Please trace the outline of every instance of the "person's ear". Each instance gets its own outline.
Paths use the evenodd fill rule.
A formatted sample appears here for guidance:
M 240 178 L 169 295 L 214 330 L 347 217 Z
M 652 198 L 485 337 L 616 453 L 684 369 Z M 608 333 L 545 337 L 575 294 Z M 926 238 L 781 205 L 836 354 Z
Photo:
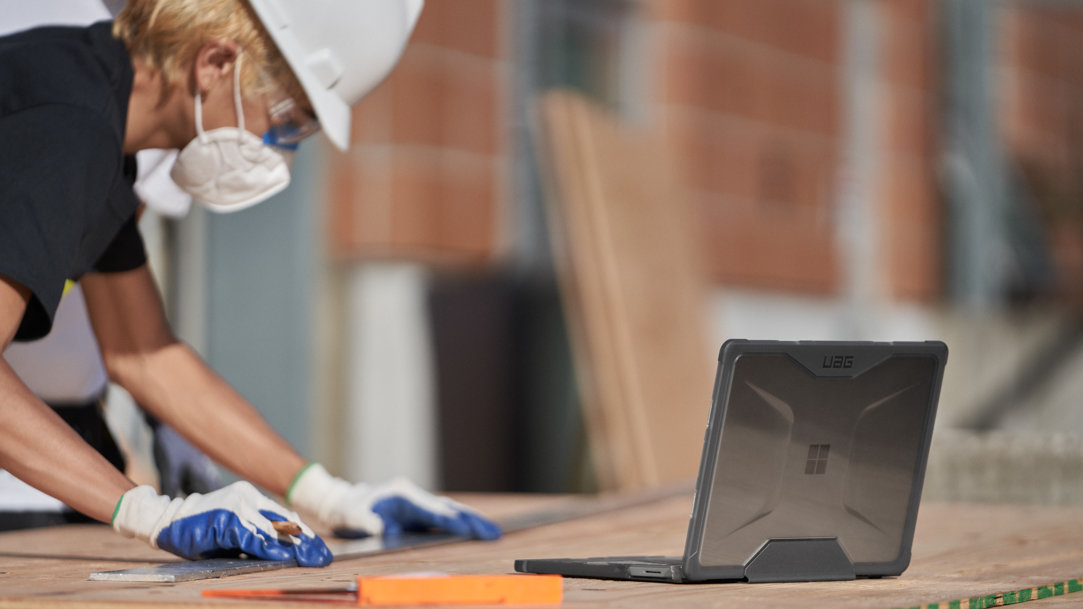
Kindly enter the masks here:
M 195 85 L 201 93 L 205 94 L 224 78 L 228 78 L 232 82 L 232 70 L 235 69 L 238 55 L 238 47 L 234 41 L 227 39 L 219 39 L 206 42 L 200 49 L 195 59 L 194 72 Z

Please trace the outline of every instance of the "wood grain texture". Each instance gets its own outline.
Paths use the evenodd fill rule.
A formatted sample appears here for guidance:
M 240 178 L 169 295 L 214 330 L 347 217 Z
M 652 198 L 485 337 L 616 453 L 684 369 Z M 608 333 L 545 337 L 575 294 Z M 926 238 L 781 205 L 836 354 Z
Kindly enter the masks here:
M 275 601 L 241 601 L 201 597 L 203 589 L 345 587 L 361 575 L 380 575 L 424 571 L 470 574 L 510 574 L 515 558 L 681 553 L 692 497 L 682 495 L 556 524 L 519 530 L 494 543 L 469 542 L 336 562 L 325 569 L 292 569 L 174 585 L 87 582 L 89 572 L 170 561 L 170 556 L 114 534 L 107 526 L 83 525 L 0 534 L 0 608 L 64 609 L 153 605 L 163 608 L 231 606 L 255 609 L 300 607 L 304 604 Z M 989 505 L 927 504 L 920 511 L 911 566 L 900 578 L 795 584 L 748 584 L 734 583 L 683 585 L 565 579 L 563 605 L 576 608 L 630 607 L 675 608 L 723 608 L 768 607 L 784 609 L 886 609 L 937 604 L 942 609 L 949 607 L 948 600 L 978 598 L 1083 577 L 1083 508 Z M 502 519 L 563 505 L 564 498 L 521 496 L 467 497 L 466 501 Z M 1083 592 L 1026 602 L 1020 607 L 1040 609 L 1081 605 Z
M 707 423 L 716 345 L 709 344 L 706 310 L 706 284 L 696 240 L 697 233 L 689 217 L 685 197 L 668 170 L 665 153 L 656 134 L 626 125 L 576 93 L 557 91 L 546 95 L 541 103 L 544 120 L 549 189 L 546 197 L 561 289 L 566 311 L 597 477 L 602 490 L 627 490 L 694 478 L 700 458 L 702 430 Z

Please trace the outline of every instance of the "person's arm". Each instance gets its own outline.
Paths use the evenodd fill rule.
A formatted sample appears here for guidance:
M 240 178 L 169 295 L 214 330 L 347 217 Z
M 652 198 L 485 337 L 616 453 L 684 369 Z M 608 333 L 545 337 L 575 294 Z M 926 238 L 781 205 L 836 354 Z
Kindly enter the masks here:
M 108 523 L 120 496 L 135 486 L 131 481 L 88 445 L 50 408 L 35 396 L 21 381 L 4 359 L 0 358 L 0 431 L 0 466 L 22 480 L 92 518 Z M 0 275 L 0 352 L 13 340 L 29 300 L 29 289 Z
M 160 495 L 151 486 L 136 486 L 86 443 L 47 406 L 35 398 L 4 361 L 0 359 L 0 411 L 5 425 L 0 426 L 0 464 L 20 479 L 93 518 L 111 524 L 120 534 L 141 539 L 154 546 L 191 559 L 242 553 L 269 560 L 296 560 L 301 566 L 321 566 L 331 563 L 332 553 L 320 539 L 292 513 L 262 495 L 249 483 L 241 481 L 212 493 L 175 498 Z M 30 299 L 30 291 L 22 285 L 0 277 L 0 346 L 6 346 L 14 337 Z M 121 306 L 119 312 L 136 315 L 156 313 L 123 307 L 124 298 L 105 302 Z M 274 521 L 293 521 L 289 533 L 279 533 Z M 143 392 L 153 393 L 158 387 L 143 387 Z M 109 324 L 117 322 L 110 314 L 104 316 Z
M 167 323 L 157 289 L 147 265 L 126 272 L 87 274 L 82 280 L 87 306 L 110 378 L 129 392 L 137 403 L 186 438 L 215 461 L 270 492 L 284 496 L 290 483 L 307 462 L 285 440 L 270 427 L 256 409 L 218 375 L 189 347 L 175 338 Z
M 461 504 L 431 494 L 402 479 L 376 485 L 354 484 L 330 475 L 317 464 L 309 463 L 269 426 L 256 409 L 205 364 L 197 354 L 174 337 L 168 327 L 157 289 L 145 264 L 132 271 L 86 275 L 82 281 L 88 308 L 110 378 L 129 391 L 137 402 L 216 461 L 250 481 L 287 499 L 287 503 L 319 518 L 322 524 L 348 536 L 394 534 L 405 530 L 439 528 L 466 537 L 493 539 L 500 536 L 500 528 Z

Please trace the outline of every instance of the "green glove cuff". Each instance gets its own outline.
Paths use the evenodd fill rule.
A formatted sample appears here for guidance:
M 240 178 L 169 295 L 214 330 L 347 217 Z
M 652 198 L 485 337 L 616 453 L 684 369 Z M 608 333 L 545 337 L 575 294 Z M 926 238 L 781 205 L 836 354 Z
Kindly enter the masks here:
M 116 503 L 111 518 L 110 525 L 115 527 L 115 522 L 123 501 L 127 494 L 125 491 L 120 497 Z
M 313 467 L 319 465 L 317 462 L 313 461 L 305 465 L 294 477 L 289 485 L 284 498 L 287 506 L 292 508 L 292 494 L 299 482 L 306 472 Z

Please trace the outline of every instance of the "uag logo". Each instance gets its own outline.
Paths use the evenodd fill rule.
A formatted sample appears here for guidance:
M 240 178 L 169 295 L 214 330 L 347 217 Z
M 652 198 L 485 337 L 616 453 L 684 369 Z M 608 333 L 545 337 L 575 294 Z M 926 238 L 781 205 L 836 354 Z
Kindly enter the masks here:
M 830 447 L 830 444 L 812 444 L 809 448 L 805 471 L 805 475 L 821 475 L 826 473 L 828 459 Z
M 823 359 L 823 367 L 827 369 L 847 369 L 852 368 L 854 361 L 853 356 L 847 355 L 837 355 L 833 356 L 829 355 L 825 355 Z

